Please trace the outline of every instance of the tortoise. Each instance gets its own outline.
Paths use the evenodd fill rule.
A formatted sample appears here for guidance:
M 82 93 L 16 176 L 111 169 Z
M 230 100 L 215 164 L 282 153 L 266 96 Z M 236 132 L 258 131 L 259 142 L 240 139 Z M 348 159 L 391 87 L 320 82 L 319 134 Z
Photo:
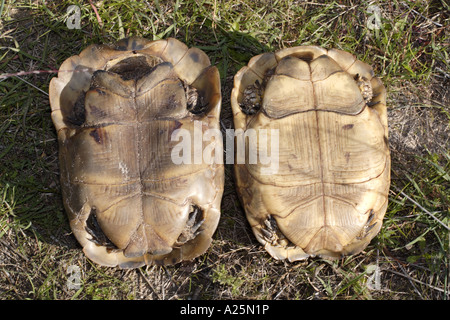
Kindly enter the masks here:
M 369 65 L 360 61 L 352 54 L 344 51 L 313 46 L 299 46 L 261 54 L 252 58 L 235 76 L 231 99 L 237 143 L 241 141 L 248 153 L 242 161 L 236 160 L 234 167 L 237 190 L 248 221 L 256 238 L 275 259 L 294 261 L 303 260 L 315 256 L 327 259 L 336 259 L 361 252 L 379 232 L 387 208 L 390 179 L 390 154 L 388 146 L 388 131 L 385 87 Z M 275 153 L 271 161 L 250 161 L 250 149 L 259 156 Z M 259 138 L 264 131 L 266 139 Z
M 125 38 L 113 45 L 91 45 L 80 53 L 67 59 L 60 67 L 57 78 L 52 78 L 49 89 L 52 119 L 57 131 L 59 145 L 60 177 L 64 206 L 69 218 L 71 229 L 87 257 L 100 265 L 133 268 L 151 264 L 168 265 L 195 258 L 208 249 L 220 217 L 220 205 L 224 184 L 224 165 L 219 162 L 174 162 L 173 153 L 180 141 L 179 132 L 193 133 L 196 127 L 200 132 L 215 129 L 220 130 L 219 117 L 221 106 L 220 78 L 217 68 L 211 65 L 208 56 L 199 48 L 190 48 L 176 39 L 150 41 L 142 38 Z M 220 149 L 222 140 L 211 142 Z

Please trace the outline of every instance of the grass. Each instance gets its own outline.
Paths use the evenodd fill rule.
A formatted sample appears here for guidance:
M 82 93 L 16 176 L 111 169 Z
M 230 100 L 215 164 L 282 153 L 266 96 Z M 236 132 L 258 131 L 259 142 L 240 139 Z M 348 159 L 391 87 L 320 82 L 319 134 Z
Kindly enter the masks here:
M 203 1 L 93 1 L 99 16 L 88 1 L 72 1 L 2 0 L 0 4 L 0 74 L 11 74 L 0 79 L 0 299 L 321 299 L 449 299 L 450 150 L 449 67 L 449 5 L 444 1 L 285 1 Z M 360 59 L 372 65 L 387 87 L 388 93 L 392 180 L 389 206 L 382 230 L 363 253 L 333 262 L 317 259 L 294 263 L 275 261 L 265 252 L 252 235 L 235 192 L 231 166 L 226 165 L 226 181 L 221 220 L 210 249 L 194 261 L 167 267 L 150 266 L 128 271 L 97 266 L 84 257 L 70 230 L 61 202 L 56 134 L 51 121 L 47 92 L 49 81 L 55 74 L 47 72 L 16 75 L 20 71 L 56 70 L 67 57 L 78 53 L 91 43 L 110 43 L 122 37 L 133 35 L 154 39 L 173 37 L 205 51 L 220 71 L 223 97 L 222 125 L 226 128 L 233 127 L 229 100 L 234 75 L 253 55 L 295 45 L 318 45 L 351 51 Z M 67 29 L 67 7 L 72 4 L 79 6 L 81 14 L 81 29 Z M 380 7 L 379 29 L 370 29 L 367 22 L 375 16 L 369 5 Z M 68 283 L 73 275 L 73 265 L 79 268 L 80 288 L 71 289 Z

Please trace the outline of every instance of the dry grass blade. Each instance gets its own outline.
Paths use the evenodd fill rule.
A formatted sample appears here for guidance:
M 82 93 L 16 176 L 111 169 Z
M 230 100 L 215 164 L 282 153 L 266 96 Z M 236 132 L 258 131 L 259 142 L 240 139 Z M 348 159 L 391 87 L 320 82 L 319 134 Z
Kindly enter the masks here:
M 418 203 L 402 191 L 395 187 L 394 187 L 399 193 L 410 201 L 418 207 L 424 212 L 430 216 L 434 219 L 441 225 L 446 229 L 450 231 L 450 227 L 444 223 L 434 215 Z

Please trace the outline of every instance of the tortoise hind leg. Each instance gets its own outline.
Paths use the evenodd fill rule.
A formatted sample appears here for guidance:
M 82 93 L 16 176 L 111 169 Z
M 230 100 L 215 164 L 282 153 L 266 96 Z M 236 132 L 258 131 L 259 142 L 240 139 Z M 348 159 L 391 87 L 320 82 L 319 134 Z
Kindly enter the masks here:
M 275 219 L 270 214 L 260 225 L 253 227 L 253 231 L 257 239 L 264 247 L 271 256 L 277 260 L 281 260 L 288 259 L 290 262 L 307 259 L 310 255 L 308 254 L 299 247 L 295 245 L 286 238 L 278 227 Z
M 200 207 L 194 205 L 193 210 L 189 213 L 189 217 L 185 227 L 174 245 L 176 247 L 180 247 L 189 241 L 193 239 L 201 232 L 200 228 L 205 221 L 203 217 L 203 212 Z

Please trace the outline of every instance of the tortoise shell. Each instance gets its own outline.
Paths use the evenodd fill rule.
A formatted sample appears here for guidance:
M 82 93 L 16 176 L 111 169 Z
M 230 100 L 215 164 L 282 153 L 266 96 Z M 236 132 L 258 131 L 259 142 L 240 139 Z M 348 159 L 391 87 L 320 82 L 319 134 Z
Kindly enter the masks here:
M 220 77 L 217 68 L 210 65 L 210 60 L 204 52 L 196 48 L 190 48 L 176 39 L 150 41 L 139 38 L 127 38 L 114 45 L 91 45 L 78 55 L 69 58 L 61 66 L 57 77 L 50 82 L 50 101 L 53 121 L 58 135 L 62 193 L 71 228 L 87 257 L 100 265 L 133 268 L 148 264 L 172 264 L 193 258 L 205 252 L 210 244 L 220 216 L 220 204 L 224 182 L 224 169 L 222 163 L 174 163 L 172 153 L 179 140 L 174 138 L 181 129 L 193 134 L 196 125 L 199 130 L 220 129 L 219 118 L 221 103 Z M 214 144 L 221 148 L 222 140 L 215 140 Z
M 316 256 L 332 259 L 362 251 L 379 231 L 387 208 L 390 179 L 390 156 L 388 146 L 388 131 L 385 88 L 370 66 L 358 60 L 351 54 L 343 51 L 312 46 L 301 46 L 255 56 L 235 75 L 231 101 L 235 124 L 237 140 L 246 141 L 245 150 L 255 149 L 258 156 L 276 154 L 270 163 L 249 161 L 249 155 L 240 163 L 236 159 L 235 170 L 237 189 L 251 227 L 257 239 L 274 258 L 294 261 Z M 259 138 L 263 131 L 270 139 Z M 258 139 L 251 141 L 251 130 Z

